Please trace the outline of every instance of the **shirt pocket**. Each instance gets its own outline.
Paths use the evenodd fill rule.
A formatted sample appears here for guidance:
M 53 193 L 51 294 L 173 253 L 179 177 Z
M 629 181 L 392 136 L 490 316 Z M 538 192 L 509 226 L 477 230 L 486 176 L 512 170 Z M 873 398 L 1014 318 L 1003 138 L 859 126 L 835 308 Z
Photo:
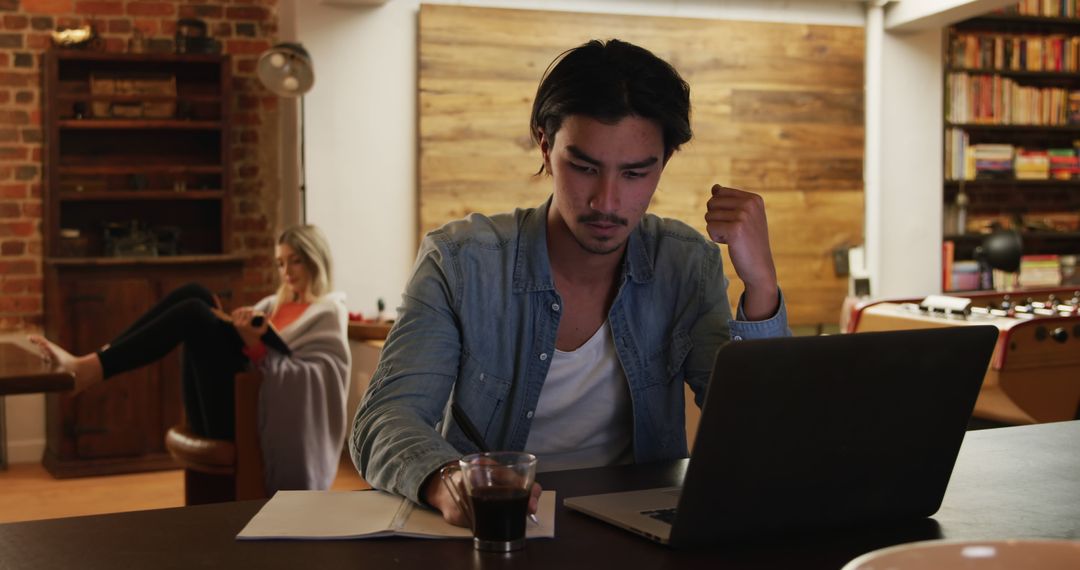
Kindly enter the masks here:
M 511 382 L 490 372 L 490 368 L 468 354 L 464 359 L 464 365 L 458 379 L 454 397 L 470 420 L 485 438 L 486 443 L 491 445 L 493 441 L 490 431 L 507 398 Z
M 672 335 L 669 343 L 663 346 L 647 358 L 646 365 L 647 385 L 668 385 L 677 380 L 680 384 L 685 376 L 684 365 L 685 361 L 692 347 L 692 342 L 686 331 L 676 330 Z

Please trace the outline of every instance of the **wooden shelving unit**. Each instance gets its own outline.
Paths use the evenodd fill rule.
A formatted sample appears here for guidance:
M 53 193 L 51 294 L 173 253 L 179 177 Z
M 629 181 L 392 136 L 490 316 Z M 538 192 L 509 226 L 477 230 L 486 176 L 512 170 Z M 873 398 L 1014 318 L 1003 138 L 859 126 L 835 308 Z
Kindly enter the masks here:
M 963 132 L 969 145 L 984 144 L 1008 144 L 1027 149 L 1073 148 L 1080 146 L 1080 122 L 1056 118 L 1045 122 L 1052 124 L 1024 124 L 1043 120 L 1019 116 L 1014 106 L 1010 122 L 994 108 L 994 117 L 977 120 L 957 120 L 951 112 L 957 102 L 950 91 L 955 75 L 998 77 L 999 83 L 1012 82 L 1021 89 L 1080 91 L 1080 64 L 1061 69 L 1028 63 L 1027 58 L 1035 52 L 1024 49 L 1023 66 L 1012 65 L 1020 58 L 1010 58 L 1018 43 L 1003 47 L 995 46 L 989 53 L 979 50 L 980 54 L 990 55 L 995 61 L 982 60 L 974 63 L 957 57 L 957 37 L 974 34 L 987 38 L 1012 38 L 1065 38 L 1066 49 L 1069 38 L 1080 37 L 1080 18 L 1063 18 L 1006 14 L 991 14 L 959 23 L 950 29 L 944 51 L 945 55 L 946 154 L 953 150 L 950 132 Z M 971 259 L 983 236 L 970 227 L 951 228 L 949 216 L 958 212 L 957 199 L 962 192 L 966 199 L 965 216 L 969 222 L 974 218 L 998 218 L 1011 221 L 1022 233 L 1025 254 L 1080 254 L 1080 228 L 1068 227 L 1066 222 L 1059 227 L 1047 227 L 1040 219 L 1061 219 L 1080 212 L 1080 179 L 1042 179 L 982 178 L 959 180 L 950 178 L 949 161 L 958 159 L 956 154 L 946 160 L 946 178 L 943 182 L 943 201 L 947 226 L 942 239 L 955 243 L 955 260 Z M 1005 107 L 1005 96 L 999 93 L 1001 110 Z M 976 89 L 972 81 L 967 88 Z M 985 83 L 978 90 L 985 90 Z
M 77 354 L 93 351 L 114 338 L 169 291 L 187 282 L 199 281 L 227 300 L 241 278 L 243 258 L 230 254 L 231 142 L 231 68 L 227 55 L 116 54 L 55 50 L 45 53 L 45 84 L 42 113 L 45 136 L 44 238 L 46 334 Z M 117 376 L 77 396 L 57 394 L 47 396 L 45 468 L 58 477 L 137 471 L 175 467 L 164 448 L 164 432 L 182 418 L 179 357 L 174 353 L 158 363 Z

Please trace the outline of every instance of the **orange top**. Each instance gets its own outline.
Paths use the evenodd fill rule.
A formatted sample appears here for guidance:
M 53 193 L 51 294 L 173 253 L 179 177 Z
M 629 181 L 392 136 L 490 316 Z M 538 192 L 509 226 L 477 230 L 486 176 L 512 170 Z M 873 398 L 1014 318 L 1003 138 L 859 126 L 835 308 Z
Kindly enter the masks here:
M 282 304 L 274 314 L 271 321 L 275 328 L 279 330 L 283 329 L 297 320 L 310 305 L 310 303 L 302 302 L 292 302 Z

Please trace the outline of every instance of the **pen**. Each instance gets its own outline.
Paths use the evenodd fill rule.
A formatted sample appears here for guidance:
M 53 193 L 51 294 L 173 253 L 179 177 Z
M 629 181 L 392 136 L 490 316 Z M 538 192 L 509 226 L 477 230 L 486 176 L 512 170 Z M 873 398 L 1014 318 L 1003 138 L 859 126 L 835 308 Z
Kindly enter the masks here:
M 451 404 L 451 415 L 469 440 L 482 452 L 488 452 L 490 451 L 483 437 L 456 401 Z M 529 517 L 535 524 L 540 525 L 539 521 L 535 514 L 530 513 Z

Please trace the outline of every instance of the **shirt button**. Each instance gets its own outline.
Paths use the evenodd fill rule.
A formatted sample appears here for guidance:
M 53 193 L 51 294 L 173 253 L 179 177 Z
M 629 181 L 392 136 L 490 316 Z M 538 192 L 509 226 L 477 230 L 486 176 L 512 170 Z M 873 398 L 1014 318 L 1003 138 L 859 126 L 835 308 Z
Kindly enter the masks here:
M 560 309 L 560 307 L 558 303 L 553 303 L 551 306 L 551 307 L 553 311 L 558 312 Z
M 546 361 L 546 360 L 548 357 L 549 356 L 545 353 L 541 353 L 538 358 L 542 361 Z
M 533 418 L 534 414 L 534 411 L 530 410 L 531 411 L 528 411 L 526 415 L 529 419 Z
M 742 337 L 738 335 L 736 335 L 732 337 L 732 340 L 737 341 L 742 340 Z

